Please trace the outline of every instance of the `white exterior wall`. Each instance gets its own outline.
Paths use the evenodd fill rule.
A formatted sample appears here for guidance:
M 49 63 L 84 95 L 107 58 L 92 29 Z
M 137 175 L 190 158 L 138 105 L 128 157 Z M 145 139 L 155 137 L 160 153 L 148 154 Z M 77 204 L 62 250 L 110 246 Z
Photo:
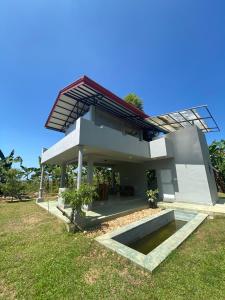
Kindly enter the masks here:
M 151 159 L 164 158 L 173 157 L 173 154 L 172 147 L 170 139 L 166 138 L 168 137 L 166 136 L 159 138 L 149 142 L 150 148 L 150 157 Z

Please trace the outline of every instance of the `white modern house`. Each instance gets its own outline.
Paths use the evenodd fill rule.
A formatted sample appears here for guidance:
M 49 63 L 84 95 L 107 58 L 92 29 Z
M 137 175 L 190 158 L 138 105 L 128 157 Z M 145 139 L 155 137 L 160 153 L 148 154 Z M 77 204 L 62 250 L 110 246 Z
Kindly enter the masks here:
M 119 173 L 120 187 L 132 187 L 133 193 L 132 197 L 144 199 L 147 186 L 147 180 L 146 171 L 155 169 L 160 197 L 161 201 L 194 203 L 212 205 L 217 201 L 217 190 L 213 171 L 209 157 L 208 149 L 204 133 L 219 129 L 206 106 L 202 106 L 154 117 L 149 116 L 132 105 L 127 103 L 111 92 L 87 77 L 84 76 L 60 91 L 46 122 L 46 128 L 64 133 L 64 137 L 42 153 L 41 161 L 43 166 L 47 163 L 61 165 L 62 170 L 61 181 L 61 189 L 65 190 L 65 165 L 74 162 L 78 162 L 77 189 L 82 181 L 82 165 L 87 166 L 87 181 L 92 184 L 93 176 L 93 167 L 97 165 L 108 166 L 115 172 Z M 38 202 L 43 200 L 43 188 L 41 184 Z M 211 121 L 212 125 L 208 126 Z

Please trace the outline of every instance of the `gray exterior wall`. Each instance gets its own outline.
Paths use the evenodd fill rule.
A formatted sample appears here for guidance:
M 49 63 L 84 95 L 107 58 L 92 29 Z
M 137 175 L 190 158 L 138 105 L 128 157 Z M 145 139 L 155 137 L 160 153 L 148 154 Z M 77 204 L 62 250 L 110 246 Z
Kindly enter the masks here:
M 214 176 L 209 157 L 208 148 L 204 134 L 198 128 L 193 126 L 184 128 L 169 134 L 150 142 L 143 141 L 137 136 L 133 136 L 125 133 L 127 129 L 135 132 L 136 128 L 131 126 L 123 120 L 119 120 L 110 114 L 97 111 L 92 107 L 86 115 L 79 119 L 67 129 L 66 136 L 42 154 L 42 163 L 57 163 L 68 161 L 74 158 L 77 154 L 77 147 L 81 145 L 85 146 L 86 153 L 93 151 L 100 156 L 109 155 L 112 159 L 124 162 L 117 163 L 116 167 L 120 173 L 121 184 L 134 186 L 136 195 L 144 196 L 147 188 L 146 169 L 156 169 L 158 185 L 161 199 L 169 201 L 188 202 L 204 204 L 213 204 L 217 199 L 217 191 Z M 133 162 L 125 162 L 132 160 Z
M 149 143 L 145 141 L 141 141 L 136 137 L 129 135 L 125 135 L 121 132 L 117 130 L 110 128 L 107 126 L 96 126 L 91 122 L 87 120 L 80 118 L 80 131 L 82 132 L 80 135 L 80 145 L 87 145 L 94 148 L 105 150 L 112 151 L 124 154 L 131 155 L 142 158 L 149 158 L 150 154 L 149 151 Z
M 119 172 L 120 176 L 120 184 L 124 186 L 124 185 L 128 185 L 133 186 L 135 191 L 135 195 L 140 197 L 145 198 L 145 193 L 147 189 L 147 181 L 145 164 L 143 163 L 122 163 L 118 165 L 117 165 L 115 169 L 115 170 Z
M 211 205 L 215 203 L 217 199 L 217 191 L 214 176 L 209 157 L 208 148 L 204 134 L 196 127 L 187 127 L 166 135 L 166 138 L 170 140 L 173 153 L 173 159 L 162 159 L 152 162 L 147 163 L 148 167 L 156 170 L 157 174 L 158 184 L 160 192 L 160 197 L 165 200 L 172 201 L 195 203 Z

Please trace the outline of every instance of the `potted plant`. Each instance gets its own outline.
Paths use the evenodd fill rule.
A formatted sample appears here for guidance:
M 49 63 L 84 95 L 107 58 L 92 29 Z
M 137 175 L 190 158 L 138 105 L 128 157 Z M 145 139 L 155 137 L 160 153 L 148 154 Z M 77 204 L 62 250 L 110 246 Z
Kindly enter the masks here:
M 94 186 L 87 184 L 82 184 L 79 189 L 71 189 L 67 190 L 62 193 L 62 196 L 65 202 L 65 204 L 69 204 L 72 210 L 70 217 L 70 220 L 73 225 L 75 226 L 74 231 L 77 226 L 80 229 L 84 224 L 85 218 L 84 218 L 86 214 L 82 209 L 84 205 L 88 205 L 92 203 L 94 197 L 96 197 L 96 189 Z
M 157 207 L 158 193 L 158 189 L 153 190 L 149 189 L 151 190 L 147 190 L 146 193 L 148 199 L 149 207 L 151 208 L 155 208 Z

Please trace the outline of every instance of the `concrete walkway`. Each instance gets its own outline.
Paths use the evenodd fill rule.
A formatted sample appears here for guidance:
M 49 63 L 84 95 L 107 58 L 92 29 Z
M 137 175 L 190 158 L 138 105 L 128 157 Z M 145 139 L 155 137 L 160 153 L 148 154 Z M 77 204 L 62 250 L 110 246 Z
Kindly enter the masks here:
M 158 207 L 168 209 L 177 209 L 181 210 L 192 211 L 196 212 L 205 213 L 209 215 L 221 215 L 225 216 L 225 199 L 219 199 L 217 203 L 214 205 L 210 206 L 206 205 L 194 204 L 189 203 L 173 202 L 163 202 L 165 201 L 158 202 Z
M 136 211 L 141 210 L 148 207 L 147 202 L 139 198 L 132 199 L 116 200 L 111 200 L 103 202 L 96 203 L 91 210 L 86 212 L 86 222 L 87 226 L 91 226 L 102 222 L 122 216 L 132 213 Z M 57 201 L 45 201 L 43 202 L 37 203 L 38 205 L 57 217 L 58 218 L 67 223 L 70 221 L 65 217 L 62 214 L 57 208 Z M 71 214 L 71 208 L 66 208 L 65 211 L 69 214 Z

